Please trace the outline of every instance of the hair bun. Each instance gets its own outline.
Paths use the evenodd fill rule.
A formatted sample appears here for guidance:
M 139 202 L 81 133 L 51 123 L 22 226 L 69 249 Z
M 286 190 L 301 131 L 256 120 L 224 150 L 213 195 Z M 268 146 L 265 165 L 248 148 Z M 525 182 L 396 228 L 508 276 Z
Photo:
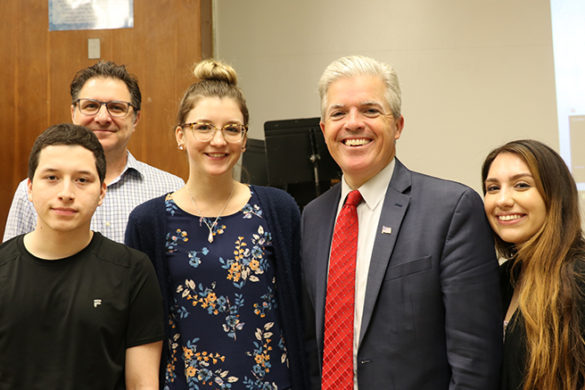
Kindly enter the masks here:
M 195 67 L 193 73 L 198 81 L 222 81 L 235 86 L 237 85 L 237 76 L 235 70 L 231 66 L 219 61 L 212 59 L 207 59 L 198 63 Z

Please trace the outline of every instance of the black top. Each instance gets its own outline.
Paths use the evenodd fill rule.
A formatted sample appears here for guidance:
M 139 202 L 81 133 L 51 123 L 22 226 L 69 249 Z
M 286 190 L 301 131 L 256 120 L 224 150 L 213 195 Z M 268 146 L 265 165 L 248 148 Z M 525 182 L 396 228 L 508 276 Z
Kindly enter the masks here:
M 526 360 L 526 336 L 524 319 L 519 310 L 516 310 L 505 330 L 502 370 L 500 390 L 522 390 L 524 381 Z M 500 266 L 500 280 L 504 311 L 506 312 L 511 300 L 514 290 L 511 281 L 511 271 L 513 260 L 509 260 Z M 585 308 L 585 301 L 580 297 L 579 308 L 581 319 L 581 329 L 585 331 L 585 318 L 582 313 Z M 585 275 L 585 262 L 581 261 L 577 261 L 575 267 L 578 274 Z M 578 280 L 579 288 L 585 292 L 585 287 L 584 282 Z M 583 388 L 582 379 L 578 388 Z M 521 269 L 517 267 L 516 274 Z
M 522 390 L 525 369 L 526 353 L 526 348 L 525 341 L 526 337 L 524 320 L 519 310 L 516 310 L 505 330 L 502 369 L 500 390 Z M 500 266 L 500 280 L 504 312 L 505 314 L 511 301 L 514 289 L 511 283 L 511 270 L 513 261 L 509 260 Z
M 56 260 L 46 260 L 35 257 L 25 249 L 22 236 L 18 236 L 0 246 L 0 389 L 87 389 L 112 390 L 125 389 L 124 365 L 126 348 L 158 341 L 163 338 L 162 301 L 154 269 L 144 254 L 108 239 L 95 232 L 93 238 L 87 247 L 73 256 Z

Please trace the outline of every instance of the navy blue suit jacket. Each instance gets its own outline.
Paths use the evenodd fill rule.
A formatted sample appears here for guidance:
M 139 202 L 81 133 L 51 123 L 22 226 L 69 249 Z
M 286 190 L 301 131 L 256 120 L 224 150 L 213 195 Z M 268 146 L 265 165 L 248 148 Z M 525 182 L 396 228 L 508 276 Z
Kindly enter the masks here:
M 385 197 L 375 239 L 367 282 L 358 354 L 358 385 L 360 390 L 381 389 L 411 390 L 472 389 L 494 390 L 498 388 L 502 343 L 502 312 L 498 278 L 498 268 L 491 232 L 484 213 L 481 199 L 477 193 L 464 185 L 412 172 L 397 160 L 394 172 Z M 318 369 L 313 370 L 313 385 L 317 387 L 322 355 L 324 313 L 329 251 L 340 194 L 340 184 L 307 205 L 302 215 L 302 268 L 308 318 L 308 345 L 318 363 Z M 390 233 L 382 233 L 382 226 L 392 228 Z

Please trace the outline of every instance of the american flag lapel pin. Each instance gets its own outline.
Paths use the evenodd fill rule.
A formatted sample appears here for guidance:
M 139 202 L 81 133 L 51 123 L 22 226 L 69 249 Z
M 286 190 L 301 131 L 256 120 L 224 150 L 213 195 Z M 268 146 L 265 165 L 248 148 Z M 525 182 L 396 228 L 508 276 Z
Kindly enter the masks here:
M 392 230 L 392 228 L 387 226 L 382 226 L 382 228 L 381 233 L 384 234 L 391 234 Z

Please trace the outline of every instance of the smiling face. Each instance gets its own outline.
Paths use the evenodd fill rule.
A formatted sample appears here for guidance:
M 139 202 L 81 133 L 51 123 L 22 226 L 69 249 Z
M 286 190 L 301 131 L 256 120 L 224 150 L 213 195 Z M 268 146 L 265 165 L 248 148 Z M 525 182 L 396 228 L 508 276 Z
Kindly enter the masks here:
M 122 156 L 126 151 L 127 145 L 131 136 L 135 130 L 139 118 L 140 112 L 136 113 L 132 107 L 126 117 L 112 117 L 108 112 L 105 105 L 101 106 L 97 114 L 93 115 L 84 115 L 79 110 L 78 105 L 71 105 L 72 123 L 87 127 L 95 133 L 103 147 L 106 155 L 117 155 Z M 131 96 L 127 86 L 122 80 L 113 78 L 100 77 L 96 77 L 88 80 L 79 91 L 78 98 L 83 98 L 92 99 L 104 102 L 113 101 L 120 101 L 131 102 Z
M 328 149 L 333 158 L 341 168 L 344 174 L 346 182 L 354 189 L 362 185 L 383 169 L 395 157 L 395 141 L 400 137 L 404 123 L 403 117 L 397 118 L 392 117 L 390 108 L 385 99 L 385 87 L 380 77 L 369 75 L 360 75 L 341 78 L 331 83 L 327 91 L 327 104 L 321 126 Z
M 245 148 L 246 142 L 245 136 L 240 142 L 227 142 L 219 130 L 215 132 L 212 139 L 208 141 L 201 141 L 197 139 L 189 127 L 176 127 L 176 134 L 177 143 L 184 146 L 188 155 L 190 170 L 190 175 L 205 175 L 216 176 L 227 175 L 231 177 L 232 169 L 237 162 Z M 221 128 L 228 124 L 244 124 L 244 117 L 236 101 L 228 97 L 223 98 L 215 97 L 203 97 L 196 103 L 194 108 L 188 113 L 185 119 L 184 123 L 203 122 L 209 123 L 217 128 Z
M 102 203 L 106 188 L 105 183 L 100 183 L 96 166 L 95 158 L 92 152 L 79 145 L 50 145 L 42 149 L 39 154 L 38 164 L 32 180 L 28 179 L 28 193 L 38 215 L 36 230 L 46 230 L 69 233 L 84 231 L 89 231 L 91 219 L 98 205 Z
M 503 152 L 494 159 L 490 167 L 484 184 L 485 188 L 484 205 L 486 214 L 493 230 L 503 241 L 520 246 L 536 234 L 544 224 L 547 212 L 545 201 L 536 187 L 533 176 L 524 160 L 515 154 Z

